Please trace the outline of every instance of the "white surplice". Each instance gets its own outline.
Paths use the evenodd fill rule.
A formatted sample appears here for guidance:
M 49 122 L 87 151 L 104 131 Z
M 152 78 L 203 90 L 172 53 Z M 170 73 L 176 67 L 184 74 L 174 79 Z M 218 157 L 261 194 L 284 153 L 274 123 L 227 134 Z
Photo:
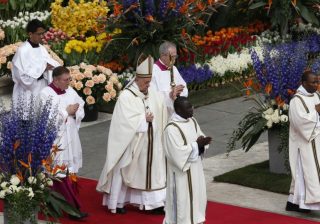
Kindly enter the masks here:
M 52 80 L 52 71 L 45 71 L 47 63 L 55 67 L 60 66 L 60 64 L 51 57 L 45 48 L 45 47 L 40 44 L 39 43 L 39 47 L 32 47 L 28 41 L 25 41 L 17 50 L 13 58 L 12 63 L 13 66 L 12 71 L 12 78 L 14 82 L 14 85 L 12 98 L 14 105 L 17 105 L 18 101 L 24 105 L 29 105 L 31 101 L 32 97 L 37 97 L 41 90 L 49 84 Z M 37 80 L 42 74 L 44 79 Z
M 53 109 L 58 109 L 58 116 L 59 130 L 57 138 L 55 142 L 59 147 L 62 151 L 58 152 L 55 158 L 55 164 L 61 165 L 63 164 L 67 165 L 70 173 L 78 173 L 78 171 L 82 166 L 82 149 L 79 134 L 79 130 L 81 122 L 84 116 L 84 102 L 80 96 L 76 92 L 73 88 L 69 87 L 64 94 L 58 95 L 49 85 L 40 91 L 39 97 L 42 103 L 44 103 L 48 100 L 52 100 Z M 75 115 L 76 116 L 70 116 L 66 110 L 67 106 L 78 103 L 79 107 Z
M 315 105 L 320 103 L 320 98 L 317 93 L 311 94 L 306 91 L 301 85 L 298 89 L 296 94 L 290 102 L 289 113 L 290 124 L 289 135 L 289 155 L 292 178 L 290 190 L 290 195 L 288 199 L 291 203 L 298 204 L 300 208 L 315 210 L 320 210 L 320 166 L 319 162 L 320 156 L 320 118 L 318 113 L 315 109 Z
M 155 91 L 150 89 L 147 96 L 140 92 L 136 83 L 133 83 L 121 93 L 118 99 L 114 110 L 109 132 L 106 161 L 98 182 L 97 191 L 105 193 L 104 196 L 103 205 L 107 205 L 109 209 L 113 210 L 117 207 L 121 208 L 126 203 L 136 204 L 147 210 L 156 208 L 164 205 L 166 181 L 165 157 L 161 142 L 162 132 L 166 124 L 167 118 L 167 114 L 161 94 Z M 147 112 L 152 112 L 154 116 L 151 129 L 145 118 Z
M 162 69 L 156 64 L 154 64 L 152 74 L 151 88 L 153 88 L 158 91 L 162 93 L 164 97 L 164 100 L 168 110 L 168 119 L 173 114 L 174 110 L 173 105 L 173 101 L 170 97 L 169 95 L 172 89 L 171 85 L 170 87 L 171 79 L 170 70 Z M 188 95 L 188 91 L 186 82 L 184 80 L 180 74 L 176 66 L 173 66 L 174 81 L 176 85 L 181 85 L 185 86 L 182 93 L 179 95 L 187 97 Z M 160 63 L 164 66 L 165 66 L 161 60 L 159 60 Z
M 198 146 L 196 142 L 197 138 L 202 135 L 204 136 L 198 124 L 194 118 L 185 119 L 174 113 L 165 130 L 163 136 L 163 140 L 167 161 L 167 192 L 165 210 L 165 218 L 163 223 L 168 224 L 197 224 L 205 222 L 205 214 L 207 201 L 205 180 L 202 163 L 202 159 L 198 154 Z

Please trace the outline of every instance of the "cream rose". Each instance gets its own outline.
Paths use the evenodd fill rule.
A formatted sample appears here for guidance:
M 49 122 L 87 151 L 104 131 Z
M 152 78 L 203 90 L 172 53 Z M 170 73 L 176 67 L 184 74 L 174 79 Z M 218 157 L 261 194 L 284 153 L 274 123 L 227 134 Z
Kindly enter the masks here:
M 86 86 L 83 90 L 83 93 L 88 96 L 89 95 L 93 94 L 92 93 L 92 92 L 91 88 L 87 87 Z
M 86 99 L 87 104 L 90 105 L 94 104 L 95 102 L 95 101 L 94 97 L 90 96 L 89 95 Z
M 93 82 L 96 84 L 100 83 L 100 77 L 96 75 L 95 74 L 92 78 Z
M 92 88 L 94 85 L 95 84 L 93 80 L 87 80 L 85 84 L 86 87 L 88 87 Z
M 102 98 L 103 98 L 104 101 L 109 102 L 111 100 L 111 96 L 110 93 L 104 93 Z
M 83 87 L 83 83 L 81 82 L 76 82 L 74 85 L 74 86 L 77 90 L 81 90 Z

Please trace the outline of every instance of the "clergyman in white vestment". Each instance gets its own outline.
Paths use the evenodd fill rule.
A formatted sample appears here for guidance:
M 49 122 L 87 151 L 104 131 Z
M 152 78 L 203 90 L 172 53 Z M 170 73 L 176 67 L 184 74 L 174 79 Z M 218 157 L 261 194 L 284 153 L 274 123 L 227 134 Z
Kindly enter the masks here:
M 168 111 L 168 119 L 174 111 L 173 102 L 178 95 L 183 96 L 188 96 L 188 92 L 187 85 L 183 78 L 181 76 L 178 70 L 174 64 L 177 57 L 177 52 L 176 45 L 170 42 L 166 41 L 160 45 L 159 50 L 160 58 L 155 63 L 153 67 L 152 76 L 151 87 L 159 91 L 163 94 L 164 98 Z M 171 68 L 172 66 L 173 76 L 171 76 Z M 173 82 L 175 86 L 171 86 L 171 82 Z
M 193 118 L 193 107 L 186 97 L 178 97 L 174 103 L 175 112 L 164 131 L 163 138 L 163 142 L 167 160 L 167 194 L 166 199 L 164 224 L 199 224 L 205 222 L 205 214 L 207 202 L 206 189 L 206 185 L 202 163 L 202 155 L 211 141 L 211 137 L 205 137 L 200 128 L 195 118 Z
M 302 85 L 298 88 L 297 92 L 290 102 L 289 111 L 289 119 L 290 123 L 289 136 L 289 155 L 292 179 L 286 210 L 289 211 L 308 212 L 311 210 L 320 210 L 320 128 L 320 118 L 319 114 L 320 110 L 320 96 L 316 93 L 318 81 L 316 75 L 308 71 L 303 74 L 302 79 Z
M 114 213 L 125 213 L 124 205 L 128 203 L 138 205 L 140 209 L 151 210 L 160 209 L 164 206 L 165 198 L 166 176 L 165 157 L 161 142 L 161 136 L 167 120 L 167 111 L 161 94 L 149 88 L 152 72 L 153 59 L 149 56 L 148 58 L 138 65 L 135 79 L 123 90 L 118 99 L 114 110 L 109 132 L 106 161 L 98 182 L 96 190 L 104 193 L 103 200 L 103 205 L 108 207 Z
M 26 106 L 30 104 L 32 97 L 37 97 L 41 90 L 49 84 L 52 80 L 52 69 L 60 65 L 60 64 L 51 57 L 43 45 L 41 45 L 41 39 L 45 31 L 45 26 L 40 20 L 34 19 L 29 22 L 26 28 L 29 37 L 17 50 L 13 58 L 12 63 L 12 78 L 14 82 L 13 94 L 12 96 L 13 104 L 17 105 L 18 101 Z
M 59 129 L 55 143 L 61 151 L 57 152 L 54 158 L 54 164 L 62 166 L 63 165 L 67 166 L 69 174 L 77 174 L 82 165 L 82 149 L 79 134 L 80 123 L 84 116 L 84 101 L 69 84 L 71 79 L 70 72 L 68 69 L 62 66 L 58 66 L 53 71 L 53 82 L 46 87 L 42 89 L 38 97 L 43 104 L 49 100 L 51 100 L 54 109 L 56 109 L 58 113 L 57 121 L 59 126 Z M 53 189 L 62 194 L 68 202 L 79 210 L 81 206 L 79 199 L 69 178 L 69 177 L 64 174 L 60 174 L 61 181 L 54 181 Z M 86 217 L 87 213 L 80 212 L 80 217 L 75 217 L 71 216 L 71 218 L 80 219 Z

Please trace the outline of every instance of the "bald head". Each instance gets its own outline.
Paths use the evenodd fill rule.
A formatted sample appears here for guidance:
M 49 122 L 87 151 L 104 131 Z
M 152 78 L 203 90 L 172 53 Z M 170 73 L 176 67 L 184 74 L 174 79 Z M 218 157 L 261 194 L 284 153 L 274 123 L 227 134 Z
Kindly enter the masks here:
M 179 96 L 174 102 L 174 107 L 176 114 L 177 114 L 182 117 L 186 119 L 193 117 L 193 107 L 191 103 L 189 102 L 188 98 L 183 96 Z

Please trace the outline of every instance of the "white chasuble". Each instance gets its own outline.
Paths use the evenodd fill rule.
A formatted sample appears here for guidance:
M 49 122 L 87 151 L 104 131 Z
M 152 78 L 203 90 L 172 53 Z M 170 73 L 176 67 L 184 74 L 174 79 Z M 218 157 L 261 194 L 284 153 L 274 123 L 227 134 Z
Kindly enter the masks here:
M 300 208 L 313 209 L 320 209 L 320 134 L 320 130 L 319 115 L 315 109 L 315 105 L 320 103 L 319 97 L 316 93 L 312 94 L 308 93 L 302 86 L 298 89 L 297 93 L 290 102 L 289 113 L 290 124 L 289 135 L 289 157 L 292 176 L 290 191 L 289 201 L 295 204 L 299 204 Z M 305 182 L 302 185 L 301 181 Z
M 31 101 L 31 97 L 37 97 L 41 90 L 49 84 L 52 80 L 52 71 L 45 71 L 46 69 L 47 63 L 55 67 L 60 66 L 60 64 L 51 57 L 45 48 L 45 47 L 40 44 L 39 43 L 39 47 L 32 47 L 28 41 L 25 41 L 18 49 L 13 58 L 12 63 L 12 77 L 14 84 L 12 99 L 15 105 L 19 102 L 17 101 L 22 101 L 23 105 L 29 105 Z M 37 80 L 42 76 L 42 74 L 44 78 Z
M 154 64 L 152 74 L 151 88 L 153 88 L 158 91 L 162 93 L 164 97 L 164 100 L 168 110 L 168 119 L 172 115 L 174 111 L 173 104 L 173 100 L 170 98 L 169 93 L 171 92 L 172 88 L 170 85 L 171 81 L 171 77 L 170 72 L 160 60 L 159 60 Z M 186 82 L 184 80 L 175 66 L 173 66 L 174 81 L 176 85 L 181 85 L 185 86 L 181 95 L 187 97 L 188 95 L 188 91 Z
M 197 155 L 196 159 L 191 159 L 194 155 L 193 145 L 199 136 L 204 135 L 199 126 L 194 118 L 182 121 L 178 121 L 173 118 L 168 124 L 164 132 L 163 137 L 164 147 L 167 160 L 167 191 L 165 211 L 166 213 L 164 223 L 167 224 L 197 224 L 205 221 L 205 214 L 207 201 L 205 180 L 201 157 Z
M 166 187 L 166 178 L 165 157 L 161 142 L 162 133 L 166 124 L 167 114 L 161 94 L 150 89 L 147 96 L 140 92 L 137 85 L 134 82 L 130 87 L 126 88 L 120 95 L 118 99 L 114 110 L 109 132 L 106 161 L 98 182 L 97 191 L 109 194 L 113 201 L 113 205 L 108 204 L 109 209 L 115 209 L 115 205 L 127 202 L 134 203 L 131 199 L 126 200 L 125 193 L 130 194 L 127 188 L 145 192 L 156 192 Z M 146 123 L 146 112 L 152 112 L 154 116 L 152 123 Z M 125 187 L 126 190 L 121 193 L 120 189 Z M 161 201 L 165 200 L 163 195 Z M 118 186 L 115 188 L 116 182 Z M 119 197 L 123 197 L 122 201 Z
M 49 85 L 40 92 L 39 97 L 42 103 L 44 103 L 48 100 L 52 100 L 53 108 L 58 110 L 58 117 L 59 131 L 55 142 L 59 147 L 63 151 L 59 151 L 54 158 L 55 164 L 61 165 L 63 164 L 67 165 L 70 173 L 78 173 L 78 171 L 82 166 L 82 149 L 79 134 L 79 130 L 81 122 L 84 116 L 84 102 L 80 96 L 76 92 L 73 88 L 69 87 L 64 94 L 57 94 Z M 70 116 L 66 110 L 67 106 L 78 103 L 79 107 L 75 115 L 76 116 Z

